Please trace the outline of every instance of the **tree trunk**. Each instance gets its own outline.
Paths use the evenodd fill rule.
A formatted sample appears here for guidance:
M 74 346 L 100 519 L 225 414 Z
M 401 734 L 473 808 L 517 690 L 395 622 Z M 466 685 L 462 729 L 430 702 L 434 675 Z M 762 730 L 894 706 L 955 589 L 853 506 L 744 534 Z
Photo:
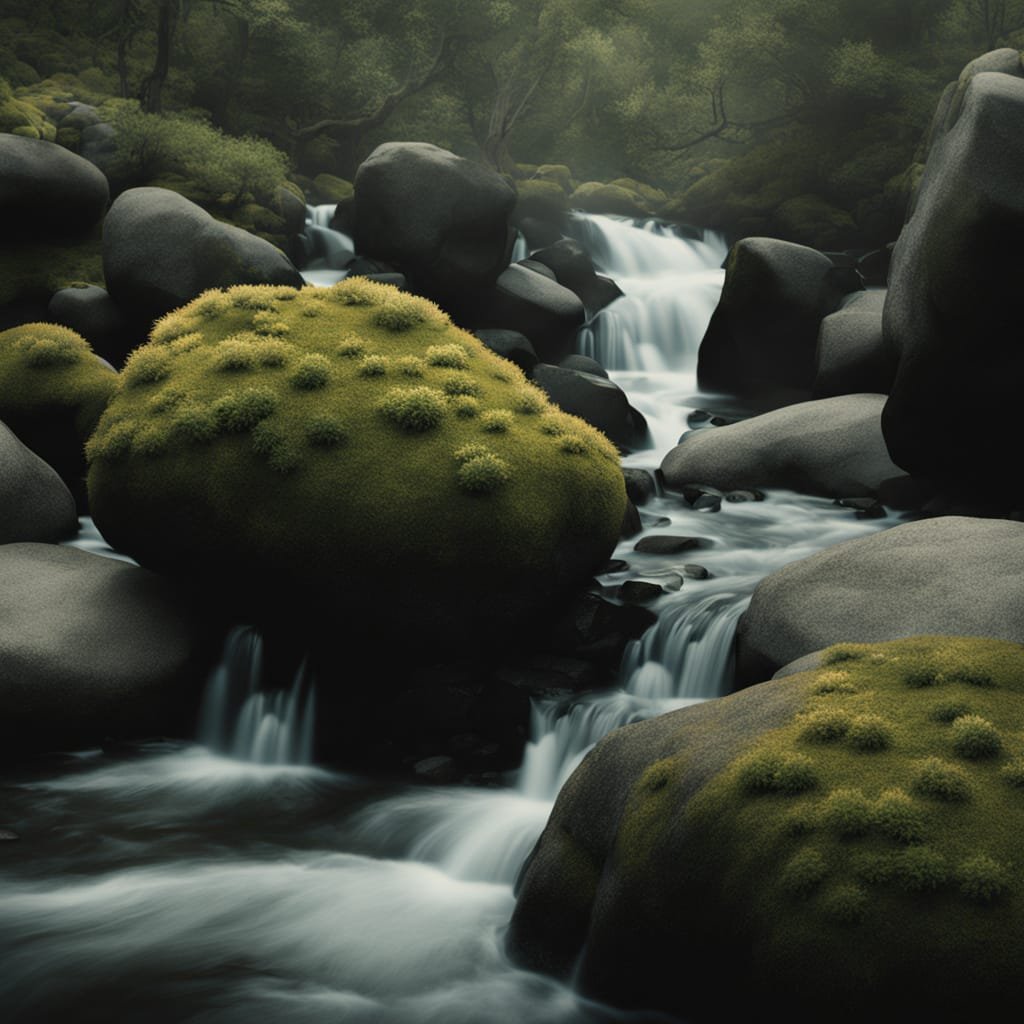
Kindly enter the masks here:
M 178 0 L 160 0 L 158 12 L 157 37 L 157 53 L 153 70 L 143 81 L 140 87 L 139 97 L 143 110 L 149 113 L 162 113 L 162 91 L 169 69 L 172 39 L 178 12 Z

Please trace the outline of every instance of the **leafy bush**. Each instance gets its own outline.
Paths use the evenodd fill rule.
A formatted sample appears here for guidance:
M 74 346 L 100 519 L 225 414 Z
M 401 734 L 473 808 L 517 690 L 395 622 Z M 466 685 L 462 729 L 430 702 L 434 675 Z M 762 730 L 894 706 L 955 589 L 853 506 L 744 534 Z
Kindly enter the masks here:
M 964 802 L 970 798 L 971 788 L 967 774 L 960 767 L 933 756 L 917 762 L 913 785 L 914 790 L 924 796 L 944 802 Z

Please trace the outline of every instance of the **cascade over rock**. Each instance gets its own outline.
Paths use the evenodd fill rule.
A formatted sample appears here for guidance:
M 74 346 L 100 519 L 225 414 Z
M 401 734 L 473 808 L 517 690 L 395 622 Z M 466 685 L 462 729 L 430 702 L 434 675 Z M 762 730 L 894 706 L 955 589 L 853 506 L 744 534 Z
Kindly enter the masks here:
M 1024 164 L 1024 79 L 987 71 L 969 77 L 958 117 L 932 148 L 912 218 L 905 226 L 894 252 L 883 322 L 885 340 L 899 366 L 881 421 L 892 459 L 913 475 L 1014 497 L 1024 494 L 1021 476 L 1006 460 L 1005 451 L 1017 449 L 1024 440 L 1018 408 L 1018 384 L 1024 373 L 1024 349 L 1016 342 L 1019 331 L 1018 291 L 1022 268 L 1019 240 L 1024 229 L 1024 195 L 1020 187 L 1020 169 Z M 986 440 L 966 429 L 951 409 L 973 410 L 984 416 Z

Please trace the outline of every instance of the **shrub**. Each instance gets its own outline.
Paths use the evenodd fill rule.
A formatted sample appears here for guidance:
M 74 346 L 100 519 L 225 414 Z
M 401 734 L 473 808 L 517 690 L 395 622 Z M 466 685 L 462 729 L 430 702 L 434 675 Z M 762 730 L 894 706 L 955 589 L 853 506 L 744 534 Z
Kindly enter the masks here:
M 400 375 L 412 378 L 420 378 L 424 375 L 425 363 L 421 358 L 414 356 L 404 356 L 396 360 L 394 365 L 397 371 Z
M 469 375 L 462 373 L 453 373 L 446 376 L 442 382 L 442 388 L 446 394 L 453 397 L 464 396 L 477 397 L 481 392 L 481 388 L 478 382 Z
M 770 752 L 756 752 L 744 758 L 739 764 L 739 781 L 742 789 L 751 794 L 780 793 L 793 795 L 813 788 L 817 782 L 817 776 L 810 758 L 800 754 L 779 754 Z
M 933 720 L 946 724 L 950 724 L 956 719 L 970 713 L 970 706 L 964 702 L 954 701 L 949 701 L 937 705 L 932 711 L 931 716 Z
M 869 904 L 868 894 L 856 883 L 842 883 L 824 893 L 820 903 L 821 910 L 827 918 L 839 924 L 852 925 L 860 923 L 865 917 Z
M 867 833 L 873 821 L 873 809 L 871 803 L 860 790 L 852 788 L 838 788 L 829 794 L 823 802 L 820 809 L 821 821 L 825 827 L 845 838 L 851 838 L 861 836 Z
M 371 378 L 382 377 L 387 374 L 389 361 L 385 356 L 375 354 L 371 354 L 363 357 L 357 368 L 358 375 L 365 378 Z
M 913 781 L 913 789 L 921 795 L 943 802 L 964 802 L 970 798 L 971 790 L 969 779 L 963 769 L 933 756 L 917 762 L 915 766 L 915 775 Z
M 784 890 L 797 897 L 805 897 L 815 890 L 828 875 L 828 865 L 819 850 L 806 848 L 801 850 L 790 859 L 781 872 L 780 884 Z
M 892 734 L 888 724 L 881 716 L 867 713 L 855 716 L 851 721 L 847 737 L 851 746 L 860 751 L 871 752 L 887 749 L 892 743 Z
M 460 418 L 472 418 L 478 415 L 480 410 L 480 402 L 472 396 L 462 395 L 452 399 L 451 406 L 456 415 Z
M 541 413 L 546 407 L 548 403 L 545 394 L 534 385 L 525 385 L 517 392 L 514 404 L 514 410 L 519 413 L 527 415 L 533 415 Z
M 967 714 L 956 718 L 952 724 L 953 749 L 959 756 L 972 760 L 992 757 L 999 753 L 1002 748 L 1002 744 L 998 730 L 989 721 L 975 714 Z
M 833 742 L 842 738 L 847 732 L 850 726 L 851 719 L 849 714 L 841 710 L 824 709 L 810 713 L 805 718 L 805 723 L 801 733 L 801 737 L 812 742 L 823 743 Z
M 457 482 L 461 490 L 473 494 L 490 494 L 509 482 L 511 478 L 510 468 L 506 462 L 493 454 L 483 454 L 464 461 L 457 472 Z
M 256 354 L 251 343 L 240 338 L 228 338 L 218 346 L 216 357 L 214 364 L 218 370 L 229 372 L 242 372 L 252 370 L 256 363 Z
M 349 337 L 344 339 L 338 346 L 336 351 L 339 356 L 350 359 L 356 359 L 364 356 L 366 352 L 365 344 L 353 337 Z
M 381 327 L 394 332 L 402 332 L 410 330 L 424 323 L 427 317 L 420 303 L 415 301 L 406 301 L 396 298 L 380 308 L 373 315 L 372 322 Z
M 978 854 L 963 861 L 958 868 L 956 875 L 960 891 L 969 900 L 979 903 L 990 903 L 1005 895 L 1009 888 L 1009 874 L 1003 866 L 985 854 Z
M 950 870 L 946 859 L 937 851 L 925 846 L 914 846 L 897 852 L 893 861 L 893 881 L 903 889 L 911 892 L 933 891 L 941 887 L 949 880 Z
M 426 432 L 439 426 L 444 418 L 445 408 L 444 395 L 436 389 L 423 386 L 411 388 L 391 388 L 378 410 L 391 422 L 405 431 L 413 433 Z
M 426 349 L 425 356 L 427 363 L 432 366 L 454 369 L 469 369 L 469 358 L 465 349 L 461 345 L 453 344 L 430 346 Z
M 297 361 L 295 368 L 290 378 L 290 383 L 295 389 L 305 391 L 313 391 L 325 387 L 329 382 L 331 374 L 330 363 L 326 357 L 317 353 L 312 353 L 304 356 Z
M 509 410 L 499 409 L 485 411 L 480 416 L 480 426 L 487 433 L 505 433 L 510 429 L 514 422 L 513 414 Z
M 872 809 L 872 827 L 882 835 L 896 842 L 909 844 L 921 841 L 925 828 L 925 816 L 923 811 L 915 805 L 911 797 L 899 788 L 891 788 L 881 792 Z
M 215 421 L 223 431 L 235 433 L 250 430 L 274 412 L 277 402 L 275 395 L 267 388 L 255 387 L 241 391 L 228 392 L 213 403 L 212 410 Z
M 306 426 L 306 439 L 313 447 L 326 448 L 335 447 L 345 442 L 347 438 L 347 432 L 343 424 L 333 417 L 323 415 L 313 417 Z

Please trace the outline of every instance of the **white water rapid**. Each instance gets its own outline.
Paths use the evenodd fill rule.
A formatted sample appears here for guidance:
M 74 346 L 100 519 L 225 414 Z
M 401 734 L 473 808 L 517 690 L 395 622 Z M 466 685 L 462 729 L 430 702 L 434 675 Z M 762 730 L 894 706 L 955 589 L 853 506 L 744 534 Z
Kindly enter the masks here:
M 228 636 L 223 663 L 208 683 L 199 744 L 152 744 L 121 752 L 84 751 L 9 775 L 0 794 L 0 825 L 22 838 L 0 844 L 0 1008 L 10 1022 L 147 1020 L 159 1024 L 245 1024 L 256 1019 L 288 1024 L 573 1024 L 670 1021 L 660 1014 L 626 1014 L 582 1001 L 569 985 L 514 968 L 503 955 L 502 934 L 513 908 L 512 883 L 547 819 L 560 785 L 594 743 L 617 726 L 724 693 L 733 629 L 756 584 L 765 574 L 828 545 L 889 524 L 859 520 L 827 501 L 772 491 L 765 500 L 723 505 L 719 513 L 695 513 L 677 497 L 660 494 L 642 509 L 645 536 L 676 532 L 704 539 L 683 557 L 640 554 L 628 539 L 613 554 L 627 565 L 598 579 L 611 599 L 626 579 L 660 583 L 656 625 L 626 651 L 617 690 L 535 703 L 532 735 L 521 770 L 505 789 L 408 787 L 326 771 L 309 764 L 314 690 L 302 671 L 290 690 L 267 691 L 259 636 L 243 627 Z M 626 294 L 580 331 L 580 350 L 601 359 L 650 424 L 656 448 L 629 456 L 626 465 L 654 471 L 702 402 L 695 381 L 696 350 L 721 289 L 724 245 L 718 236 L 687 240 L 663 225 L 578 214 L 572 232 Z M 311 213 L 321 264 L 306 273 L 312 283 L 336 281 L 349 238 L 330 238 L 324 213 Z M 94 530 L 75 543 L 109 555 Z

